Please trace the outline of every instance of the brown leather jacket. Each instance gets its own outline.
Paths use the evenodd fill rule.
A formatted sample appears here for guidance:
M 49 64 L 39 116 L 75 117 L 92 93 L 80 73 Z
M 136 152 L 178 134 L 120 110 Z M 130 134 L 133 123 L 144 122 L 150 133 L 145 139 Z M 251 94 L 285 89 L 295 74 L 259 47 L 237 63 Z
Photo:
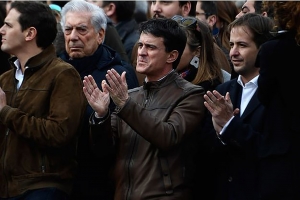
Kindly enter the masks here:
M 130 97 L 122 109 L 115 112 L 105 120 L 91 126 L 92 139 L 94 139 L 95 145 L 103 145 L 103 152 L 109 148 L 108 144 L 115 144 L 116 150 L 116 162 L 114 172 L 114 177 L 116 186 L 115 195 L 115 200 L 127 199 L 134 200 L 150 199 L 171 200 L 178 199 L 185 200 L 192 199 L 191 195 L 189 178 L 193 175 L 188 175 L 192 154 L 192 143 L 196 134 L 200 134 L 199 130 L 205 111 L 203 95 L 204 91 L 202 87 L 194 85 L 183 79 L 176 72 L 172 72 L 162 80 L 157 82 L 150 82 L 143 86 L 130 90 L 129 93 Z M 115 139 L 109 142 L 109 133 L 112 133 Z
M 69 193 L 71 189 L 73 175 L 77 165 L 75 159 L 77 133 L 81 126 L 82 117 L 86 107 L 86 100 L 82 91 L 82 82 L 80 76 L 73 66 L 56 57 L 54 46 L 50 46 L 42 52 L 28 60 L 26 64 L 27 68 L 24 73 L 24 79 L 21 87 L 17 90 L 17 81 L 15 78 L 15 67 L 0 76 L 0 86 L 6 94 L 7 105 L 0 111 L 0 197 L 4 198 L 17 196 L 29 190 L 48 187 L 55 187 Z M 13 58 L 9 61 L 13 62 L 17 58 Z

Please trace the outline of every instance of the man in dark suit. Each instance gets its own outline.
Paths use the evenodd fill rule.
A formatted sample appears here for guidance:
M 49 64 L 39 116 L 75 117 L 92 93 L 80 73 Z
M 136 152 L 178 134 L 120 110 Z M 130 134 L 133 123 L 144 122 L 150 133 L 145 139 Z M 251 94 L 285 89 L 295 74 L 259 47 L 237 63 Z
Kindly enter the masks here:
M 230 31 L 230 58 L 238 77 L 220 85 L 213 91 L 208 91 L 204 97 L 206 101 L 204 104 L 211 114 L 210 118 L 212 131 L 208 131 L 208 124 L 205 124 L 205 133 L 209 133 L 212 139 L 217 138 L 214 148 L 215 164 L 215 170 L 214 172 L 216 180 L 215 187 L 217 191 L 215 191 L 216 197 L 213 199 L 248 200 L 259 199 L 258 182 L 258 173 L 257 142 L 259 138 L 259 134 L 263 127 L 264 115 L 264 107 L 259 101 L 257 97 L 257 81 L 259 74 L 259 69 L 255 67 L 254 63 L 261 44 L 273 36 L 269 33 L 273 26 L 272 21 L 268 18 L 253 13 L 249 13 L 234 21 L 229 25 Z

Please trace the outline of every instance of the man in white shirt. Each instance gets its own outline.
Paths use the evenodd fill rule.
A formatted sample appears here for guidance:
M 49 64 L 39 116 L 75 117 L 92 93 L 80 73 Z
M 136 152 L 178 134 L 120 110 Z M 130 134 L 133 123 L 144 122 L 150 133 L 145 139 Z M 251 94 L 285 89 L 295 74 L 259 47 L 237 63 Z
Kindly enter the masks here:
M 239 75 L 238 77 L 220 85 L 213 91 L 209 91 L 204 96 L 205 100 L 204 104 L 211 114 L 208 118 L 208 122 L 212 123 L 209 129 L 209 123 L 205 124 L 205 131 L 207 138 L 211 138 L 211 142 L 216 142 L 213 148 L 214 166 L 212 174 L 215 174 L 216 185 L 214 185 L 216 197 L 215 199 L 228 199 L 232 200 L 245 199 L 258 199 L 259 195 L 258 190 L 258 180 L 257 165 L 256 146 L 259 134 L 262 129 L 262 123 L 264 119 L 264 107 L 258 100 L 256 92 L 257 88 L 257 81 L 259 74 L 259 68 L 254 67 L 256 56 L 259 50 L 260 45 L 273 36 L 269 33 L 273 26 L 272 20 L 257 14 L 250 13 L 240 17 L 229 25 L 230 30 L 230 58 L 235 70 Z

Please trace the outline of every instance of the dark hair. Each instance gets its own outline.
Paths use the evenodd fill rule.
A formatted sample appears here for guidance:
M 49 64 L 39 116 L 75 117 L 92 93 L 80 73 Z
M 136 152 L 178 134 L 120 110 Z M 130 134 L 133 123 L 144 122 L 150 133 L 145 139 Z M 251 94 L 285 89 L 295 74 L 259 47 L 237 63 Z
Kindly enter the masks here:
M 38 47 L 40 47 L 44 49 L 50 45 L 51 45 L 55 38 L 57 33 L 57 24 L 56 19 L 52 12 L 51 8 L 46 4 L 41 2 L 31 1 L 14 1 L 11 5 L 11 9 L 15 9 L 20 13 L 19 20 L 18 18 L 22 31 L 23 31 L 30 27 L 35 27 L 37 31 L 36 42 Z
M 116 7 L 117 21 L 129 20 L 132 19 L 134 14 L 136 3 L 135 1 L 103 1 L 102 7 L 104 7 L 110 4 L 111 3 L 115 4 Z
M 265 42 L 273 37 L 273 33 L 272 35 L 271 31 L 273 28 L 274 24 L 273 20 L 268 17 L 265 17 L 259 14 L 253 13 L 248 13 L 236 19 L 231 23 L 230 23 L 228 27 L 228 28 L 230 32 L 232 28 L 239 26 L 244 26 L 248 28 L 251 32 L 253 36 L 253 40 L 258 48 Z
M 212 15 L 216 15 L 217 17 L 217 7 L 214 1 L 201 1 L 201 8 L 206 14 L 205 13 L 206 18 L 207 18 Z
M 177 22 L 171 19 L 163 18 L 154 18 L 147 21 L 140 23 L 139 29 L 140 33 L 151 34 L 156 37 L 162 37 L 166 52 L 170 52 L 174 50 L 177 50 L 179 54 L 177 59 L 173 63 L 173 69 L 177 69 L 176 68 L 179 63 L 186 44 L 187 38 L 184 30 L 181 28 Z

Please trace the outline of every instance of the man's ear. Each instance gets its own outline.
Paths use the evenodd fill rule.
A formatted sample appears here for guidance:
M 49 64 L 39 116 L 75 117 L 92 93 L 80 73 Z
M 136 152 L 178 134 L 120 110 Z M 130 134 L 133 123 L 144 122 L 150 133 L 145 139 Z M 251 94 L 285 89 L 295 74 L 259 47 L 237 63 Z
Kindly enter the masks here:
M 98 33 L 97 39 L 98 45 L 102 44 L 104 40 L 105 36 L 105 30 L 101 28 L 99 32 Z
M 217 16 L 216 15 L 212 15 L 208 17 L 207 20 L 208 23 L 211 28 L 213 28 L 216 23 L 217 19 Z
M 264 13 L 263 11 L 261 15 L 265 17 L 269 17 L 268 16 L 267 12 L 264 11 Z
M 103 8 L 107 16 L 109 17 L 115 14 L 116 12 L 116 7 L 114 3 L 110 3 L 106 6 L 104 7 L 106 8 Z
M 170 52 L 167 60 L 167 63 L 172 63 L 177 59 L 179 54 L 177 50 L 174 50 Z
M 189 15 L 191 8 L 191 3 L 192 2 L 188 1 L 182 6 L 181 10 L 182 8 L 182 16 L 185 17 L 189 16 Z
M 32 40 L 36 37 L 37 33 L 37 30 L 33 27 L 32 27 L 28 28 L 28 29 L 24 31 L 25 36 L 25 40 L 28 41 Z

